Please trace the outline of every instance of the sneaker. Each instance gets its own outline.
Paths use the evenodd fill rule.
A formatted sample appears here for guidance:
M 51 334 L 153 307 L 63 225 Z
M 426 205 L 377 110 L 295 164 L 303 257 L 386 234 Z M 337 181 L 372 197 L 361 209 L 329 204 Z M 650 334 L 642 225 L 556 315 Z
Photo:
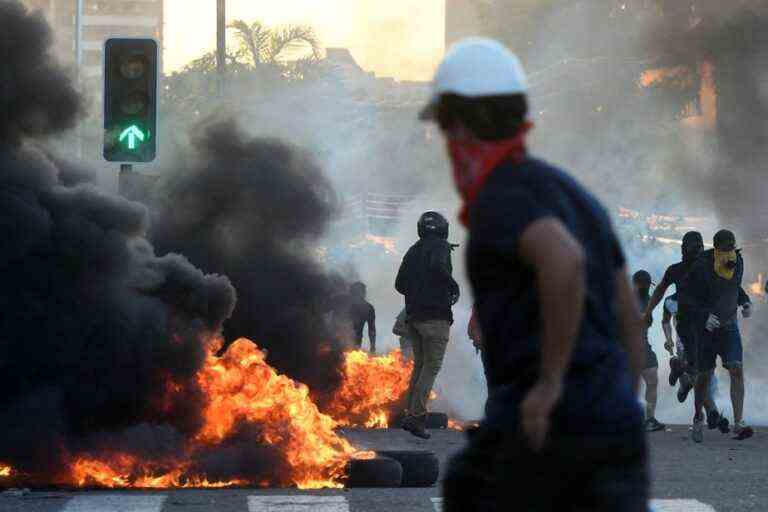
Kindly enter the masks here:
M 704 435 L 704 419 L 694 419 L 691 436 L 693 441 L 696 443 L 702 443 Z
M 680 387 L 677 393 L 678 402 L 683 403 L 686 401 L 688 395 L 693 388 L 693 378 L 688 374 L 684 374 L 679 378 L 680 382 Z
M 750 427 L 742 420 L 734 424 L 733 431 L 735 435 L 733 439 L 738 440 L 744 440 L 749 438 L 754 435 L 754 430 Z
M 707 417 L 707 425 L 710 430 L 718 429 L 721 433 L 725 434 L 730 432 L 730 427 L 729 420 L 718 411 L 715 409 L 711 411 L 706 411 Z
M 718 427 L 719 431 L 723 434 L 727 434 L 731 431 L 729 420 L 723 415 L 720 416 L 720 422 L 719 420 Z
M 663 430 L 666 428 L 666 425 L 662 424 L 656 418 L 652 417 L 645 420 L 645 432 L 655 432 Z
M 425 425 L 425 417 L 420 418 L 413 416 L 408 416 L 403 420 L 402 424 L 402 428 L 410 433 L 415 436 L 426 440 L 431 438 L 431 434 L 426 430 Z
M 684 371 L 684 366 L 681 360 L 676 356 L 670 357 L 670 367 L 669 382 L 670 386 L 676 386 L 679 378 L 683 375 Z
M 718 428 L 721 417 L 721 415 L 717 409 L 716 409 L 706 411 L 706 416 L 708 429 L 713 430 Z

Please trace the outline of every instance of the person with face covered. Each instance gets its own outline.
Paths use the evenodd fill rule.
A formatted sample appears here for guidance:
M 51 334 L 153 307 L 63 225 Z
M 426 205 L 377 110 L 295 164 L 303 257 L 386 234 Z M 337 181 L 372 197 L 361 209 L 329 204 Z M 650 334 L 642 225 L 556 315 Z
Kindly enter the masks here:
M 646 405 L 645 412 L 645 431 L 652 432 L 660 431 L 665 429 L 665 425 L 659 422 L 655 416 L 658 394 L 658 358 L 651 345 L 648 336 L 648 331 L 650 324 L 644 328 L 644 336 L 647 349 L 646 354 L 646 360 L 642 375 L 643 380 L 645 384 L 645 401 Z M 651 275 L 646 270 L 639 270 L 632 277 L 632 283 L 634 287 L 638 303 L 643 311 L 650 298 L 650 290 L 652 283 Z
M 743 415 L 744 392 L 743 349 L 738 323 L 738 310 L 741 309 L 744 319 L 751 316 L 751 301 L 742 288 L 744 265 L 743 259 L 736 245 L 735 235 L 729 229 L 716 232 L 713 240 L 714 248 L 703 253 L 697 260 L 688 277 L 688 287 L 693 306 L 693 318 L 699 351 L 698 365 L 699 374 L 696 386 L 696 398 L 694 422 L 694 440 L 700 443 L 703 439 L 703 416 L 701 412 L 718 356 L 729 373 L 734 422 L 733 430 L 736 439 L 746 439 L 753 435 L 753 429 L 744 422 Z
M 648 471 L 643 417 L 636 396 L 645 356 L 641 319 L 627 271 L 623 252 L 605 209 L 592 194 L 565 172 L 528 154 L 525 139 L 532 126 L 528 117 L 527 80 L 519 59 L 498 41 L 472 37 L 453 45 L 436 72 L 433 97 L 421 117 L 436 122 L 445 138 L 456 185 L 463 202 L 460 219 L 469 229 L 467 260 L 487 364 L 490 394 L 484 419 L 465 447 L 450 463 L 443 484 L 444 508 L 447 512 L 526 510 L 537 511 L 648 512 Z
M 680 377 L 680 387 L 677 395 L 679 402 L 683 403 L 694 386 L 697 364 L 698 351 L 695 346 L 696 338 L 693 334 L 693 322 L 691 321 L 690 300 L 685 288 L 687 282 L 686 278 L 704 247 L 702 234 L 693 230 L 685 234 L 682 240 L 682 260 L 668 267 L 660 283 L 656 287 L 645 308 L 645 323 L 649 324 L 654 310 L 664 297 L 670 286 L 674 285 L 676 289 L 677 301 L 677 309 L 676 318 L 678 335 L 684 348 L 685 360 L 685 372 Z

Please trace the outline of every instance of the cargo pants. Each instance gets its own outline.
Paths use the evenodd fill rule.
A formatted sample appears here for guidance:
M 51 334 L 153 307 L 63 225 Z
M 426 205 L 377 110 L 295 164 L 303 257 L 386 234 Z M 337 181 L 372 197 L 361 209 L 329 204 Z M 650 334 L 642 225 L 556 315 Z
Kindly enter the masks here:
M 414 366 L 409 387 L 407 405 L 407 414 L 416 417 L 424 417 L 427 413 L 427 403 L 435 381 L 441 369 L 449 338 L 450 324 L 447 320 L 430 320 L 426 321 L 412 321 L 408 323 L 409 329 L 409 337 L 412 342 L 413 348 Z

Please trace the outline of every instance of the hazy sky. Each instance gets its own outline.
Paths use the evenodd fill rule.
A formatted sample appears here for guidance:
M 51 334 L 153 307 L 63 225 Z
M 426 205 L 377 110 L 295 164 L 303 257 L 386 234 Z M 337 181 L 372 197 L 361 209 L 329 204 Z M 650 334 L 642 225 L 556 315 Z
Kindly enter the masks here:
M 445 0 L 228 0 L 227 20 L 242 19 L 248 22 L 258 20 L 269 25 L 293 23 L 309 24 L 315 28 L 324 47 L 348 47 L 363 68 L 374 71 L 380 76 L 393 76 L 399 79 L 428 80 L 443 50 L 444 40 Z M 216 0 L 165 0 L 165 65 L 167 72 L 176 69 L 215 46 Z

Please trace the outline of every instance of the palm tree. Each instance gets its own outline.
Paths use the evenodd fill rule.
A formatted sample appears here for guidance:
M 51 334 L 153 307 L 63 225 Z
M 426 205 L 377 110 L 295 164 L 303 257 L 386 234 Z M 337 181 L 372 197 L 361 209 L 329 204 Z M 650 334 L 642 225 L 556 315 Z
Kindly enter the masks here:
M 235 30 L 243 51 L 247 54 L 254 68 L 264 64 L 272 65 L 279 63 L 288 52 L 304 48 L 310 49 L 310 56 L 302 60 L 320 60 L 320 43 L 312 28 L 307 26 L 297 25 L 291 25 L 279 29 L 269 28 L 257 21 L 250 24 L 242 20 L 235 20 L 228 27 Z

